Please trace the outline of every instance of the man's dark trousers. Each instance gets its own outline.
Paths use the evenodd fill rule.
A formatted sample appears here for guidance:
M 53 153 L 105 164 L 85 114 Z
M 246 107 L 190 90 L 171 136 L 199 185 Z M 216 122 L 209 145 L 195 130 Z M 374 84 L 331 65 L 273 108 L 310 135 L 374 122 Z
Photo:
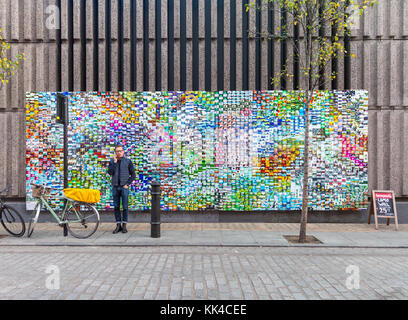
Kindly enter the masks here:
M 115 219 L 117 224 L 123 223 L 127 223 L 128 217 L 128 204 L 129 190 L 132 183 L 136 178 L 135 171 L 133 164 L 131 160 L 123 157 L 122 159 L 118 159 L 116 164 L 112 158 L 110 161 L 108 167 L 108 174 L 112 176 L 112 194 L 114 202 L 115 214 Z M 121 219 L 120 208 L 120 203 L 122 199 L 123 215 L 123 219 Z M 123 187 L 125 184 L 128 188 Z
M 114 207 L 115 217 L 116 223 L 127 223 L 128 221 L 128 207 L 129 187 L 125 188 L 122 186 L 113 186 L 112 188 L 112 192 L 114 203 Z M 121 217 L 120 206 L 120 202 L 122 199 L 123 214 L 123 218 Z

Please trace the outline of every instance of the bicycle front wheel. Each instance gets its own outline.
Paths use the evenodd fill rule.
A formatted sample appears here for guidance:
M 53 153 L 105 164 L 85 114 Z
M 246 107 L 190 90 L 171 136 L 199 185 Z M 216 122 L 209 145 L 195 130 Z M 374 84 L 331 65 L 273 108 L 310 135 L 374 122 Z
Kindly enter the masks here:
M 41 203 L 42 202 L 38 201 L 32 213 L 32 215 L 30 219 L 27 231 L 27 237 L 31 237 L 32 234 L 35 226 L 38 220 L 41 209 Z
M 25 232 L 25 224 L 24 220 L 20 214 L 17 210 L 5 204 L 0 214 L 1 223 L 8 233 L 9 233 L 14 236 L 19 237 L 23 236 Z
M 95 207 L 89 204 L 85 203 L 72 203 L 66 214 L 65 219 L 69 233 L 73 236 L 77 238 L 87 238 L 94 234 L 99 226 L 100 218 L 99 214 Z

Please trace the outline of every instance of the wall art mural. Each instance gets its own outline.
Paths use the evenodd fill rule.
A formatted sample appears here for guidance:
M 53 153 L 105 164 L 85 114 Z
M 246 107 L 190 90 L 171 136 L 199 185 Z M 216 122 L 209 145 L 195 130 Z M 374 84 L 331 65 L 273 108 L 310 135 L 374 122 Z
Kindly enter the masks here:
M 135 166 L 137 178 L 130 187 L 129 208 L 136 211 L 150 209 L 150 184 L 153 179 L 160 180 L 162 188 L 161 206 L 163 210 L 198 210 L 209 209 L 241 211 L 270 210 L 300 210 L 302 202 L 304 131 L 304 104 L 297 91 L 236 91 L 214 92 L 193 91 L 185 92 L 67 92 L 69 103 L 68 149 L 69 188 L 98 188 L 102 194 L 98 209 L 114 210 L 107 165 L 117 144 L 124 145 L 127 157 L 131 158 Z M 332 210 L 365 208 L 367 204 L 368 180 L 368 148 L 367 144 L 368 122 L 368 92 L 361 90 L 348 91 L 315 91 L 311 108 L 310 137 L 310 207 L 315 210 Z M 63 126 L 56 123 L 56 92 L 35 92 L 26 94 L 27 182 L 27 200 L 32 201 L 30 182 L 47 184 L 62 192 L 63 178 Z M 63 202 L 56 200 L 54 205 L 61 206 Z

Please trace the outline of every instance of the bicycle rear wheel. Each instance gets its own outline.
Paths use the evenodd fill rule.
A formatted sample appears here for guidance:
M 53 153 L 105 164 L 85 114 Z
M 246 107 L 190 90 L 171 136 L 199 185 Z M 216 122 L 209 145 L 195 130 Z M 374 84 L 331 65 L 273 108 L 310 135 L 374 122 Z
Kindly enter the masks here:
M 24 235 L 25 231 L 25 224 L 24 220 L 20 214 L 17 210 L 7 205 L 4 205 L 2 210 L 0 214 L 1 223 L 6 230 L 8 232 L 12 235 L 18 237 L 20 237 Z
M 67 227 L 70 234 L 75 237 L 84 239 L 89 237 L 96 232 L 99 225 L 100 219 L 99 214 L 95 207 L 89 204 L 85 203 L 72 203 L 66 214 L 65 219 L 67 223 Z
M 41 203 L 42 202 L 38 201 L 32 213 L 33 217 L 32 215 L 31 219 L 30 219 L 27 231 L 27 237 L 31 237 L 32 234 L 35 226 L 36 224 L 37 223 L 41 208 Z

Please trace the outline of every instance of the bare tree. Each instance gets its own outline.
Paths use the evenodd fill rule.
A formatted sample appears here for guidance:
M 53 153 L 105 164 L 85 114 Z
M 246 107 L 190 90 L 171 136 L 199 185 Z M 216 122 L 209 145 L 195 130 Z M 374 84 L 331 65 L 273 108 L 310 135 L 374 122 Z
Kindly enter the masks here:
M 261 37 L 268 40 L 291 41 L 294 49 L 293 55 L 288 57 L 285 64 L 277 74 L 270 80 L 277 85 L 281 80 L 292 81 L 294 76 L 293 72 L 288 71 L 289 60 L 296 60 L 299 64 L 299 74 L 303 81 L 300 81 L 298 93 L 305 106 L 304 169 L 301 217 L 300 225 L 299 242 L 303 244 L 306 240 L 306 231 L 308 211 L 309 148 L 309 139 L 310 107 L 314 92 L 327 82 L 335 78 L 337 74 L 333 71 L 328 78 L 324 77 L 326 69 L 330 65 L 333 58 L 342 55 L 348 55 L 354 58 L 354 55 L 347 51 L 343 41 L 345 36 L 350 36 L 350 31 L 355 21 L 363 14 L 365 10 L 375 5 L 378 0 L 259 0 L 255 0 L 247 5 L 247 10 L 268 10 L 283 12 L 287 17 L 277 29 L 276 33 L 262 33 L 257 30 L 248 32 L 256 37 Z M 323 26 L 331 26 L 334 31 L 330 38 L 319 32 Z M 291 27 L 301 32 L 302 37 L 295 37 L 288 34 Z

